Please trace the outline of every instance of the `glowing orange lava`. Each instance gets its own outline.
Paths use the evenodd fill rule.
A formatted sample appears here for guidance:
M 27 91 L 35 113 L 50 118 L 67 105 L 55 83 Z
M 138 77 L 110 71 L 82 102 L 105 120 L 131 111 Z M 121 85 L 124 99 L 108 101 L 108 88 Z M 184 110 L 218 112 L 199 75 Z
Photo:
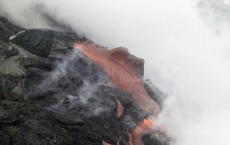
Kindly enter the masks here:
M 113 49 L 112 52 L 105 48 L 95 44 L 87 42 L 77 42 L 72 46 L 75 48 L 79 50 L 86 56 L 90 59 L 94 61 L 107 75 L 109 79 L 113 85 L 120 89 L 128 92 L 132 94 L 133 99 L 137 102 L 142 109 L 155 116 L 159 113 L 160 110 L 158 104 L 153 100 L 151 98 L 146 92 L 145 90 L 142 82 L 138 75 L 133 68 L 131 63 L 127 61 L 129 59 L 126 59 L 125 53 L 113 53 Z
M 132 145 L 144 145 L 142 141 L 142 136 L 144 135 L 153 133 L 154 130 L 153 125 L 154 127 L 153 121 L 149 119 L 144 119 L 142 122 L 138 123 L 138 125 L 133 131 L 130 137 L 130 141 L 129 144 Z

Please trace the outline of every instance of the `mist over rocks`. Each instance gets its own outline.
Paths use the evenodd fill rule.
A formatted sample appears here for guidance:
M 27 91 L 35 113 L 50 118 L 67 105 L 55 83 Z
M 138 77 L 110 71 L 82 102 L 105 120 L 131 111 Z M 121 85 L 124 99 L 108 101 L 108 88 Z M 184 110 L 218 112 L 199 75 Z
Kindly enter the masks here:
M 43 29 L 28 29 L 17 26 L 13 24 L 6 18 L 0 16 L 0 119 L 0 144 L 5 145 L 23 145 L 27 144 L 40 145 L 102 145 L 103 140 L 111 144 L 129 145 L 129 135 L 138 123 L 148 116 L 149 114 L 140 108 L 132 98 L 130 93 L 114 88 L 107 80 L 107 76 L 96 64 L 85 57 L 79 52 L 72 47 L 74 42 L 79 41 L 85 41 L 93 43 L 85 37 L 81 37 L 74 33 Z M 145 87 L 150 96 L 159 104 L 163 100 L 159 98 L 163 96 L 160 90 L 150 87 L 146 82 Z M 144 73 L 143 59 L 139 63 L 131 62 L 136 64 L 141 77 Z M 116 118 L 116 112 L 119 105 L 123 106 L 124 110 L 119 118 Z M 135 60 L 133 55 L 131 60 Z M 129 55 L 127 51 L 125 55 Z

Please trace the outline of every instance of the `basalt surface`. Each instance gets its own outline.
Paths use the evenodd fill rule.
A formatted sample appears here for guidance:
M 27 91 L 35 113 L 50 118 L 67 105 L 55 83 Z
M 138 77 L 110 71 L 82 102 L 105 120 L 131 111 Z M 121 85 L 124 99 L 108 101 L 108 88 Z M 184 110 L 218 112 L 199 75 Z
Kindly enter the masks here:
M 92 41 L 73 33 L 42 29 L 28 29 L 17 26 L 12 23 L 6 18 L 0 16 L 0 145 L 101 145 L 106 143 L 116 145 L 130 145 L 130 135 L 138 123 L 142 121 L 149 116 L 149 113 L 143 110 L 133 98 L 131 93 L 118 88 L 114 86 L 109 82 L 108 75 L 94 62 L 86 57 L 80 52 L 73 48 L 74 43 L 79 42 L 93 43 Z M 140 59 L 135 60 L 135 56 L 129 55 L 128 51 L 122 54 L 118 48 L 113 50 L 113 55 L 124 55 L 133 65 L 131 69 L 135 70 L 141 80 L 144 74 L 144 62 Z M 152 85 L 143 81 L 145 90 L 148 94 L 160 107 L 164 96 L 162 92 Z M 143 141 L 145 145 L 155 144 L 155 145 L 168 143 L 161 143 L 151 140 L 151 135 L 145 135 Z

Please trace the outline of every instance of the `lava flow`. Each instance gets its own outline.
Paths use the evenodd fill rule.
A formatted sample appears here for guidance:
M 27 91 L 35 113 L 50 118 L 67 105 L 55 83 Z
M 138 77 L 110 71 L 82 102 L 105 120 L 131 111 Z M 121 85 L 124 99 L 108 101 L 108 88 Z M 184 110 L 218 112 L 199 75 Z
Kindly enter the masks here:
M 109 81 L 116 87 L 120 89 L 128 92 L 132 94 L 133 99 L 137 102 L 140 107 L 151 115 L 156 117 L 160 110 L 158 104 L 149 96 L 145 90 L 142 82 L 138 73 L 140 73 L 136 68 L 139 64 L 137 60 L 133 59 L 127 50 L 123 48 L 119 48 L 111 50 L 105 48 L 95 44 L 87 42 L 76 42 L 73 47 L 79 50 L 87 57 L 93 61 L 107 74 Z M 152 127 L 153 123 L 149 119 L 145 119 L 140 123 L 138 125 L 134 130 L 131 135 L 129 145 L 144 145 L 141 138 L 144 134 L 149 133 L 153 131 Z M 116 112 L 116 117 L 118 118 L 122 115 L 123 111 L 122 105 L 118 103 L 118 108 Z M 102 144 L 110 145 L 104 142 Z M 119 108 L 120 105 L 120 110 Z
M 75 43 L 73 47 L 79 50 L 86 56 L 92 60 L 99 66 L 102 68 L 102 69 L 107 75 L 109 79 L 113 85 L 120 89 L 128 92 L 132 94 L 133 99 L 138 103 L 141 108 L 150 114 L 156 116 L 159 112 L 160 110 L 158 104 L 153 100 L 151 98 L 146 92 L 144 88 L 143 84 L 137 73 L 135 72 L 134 68 L 131 63 L 126 61 L 129 60 L 125 57 L 127 56 L 120 55 L 123 53 L 114 53 L 112 49 L 112 52 L 105 48 L 95 44 L 87 42 L 78 42 L 80 43 Z M 120 49 L 120 51 L 126 51 L 121 49 Z

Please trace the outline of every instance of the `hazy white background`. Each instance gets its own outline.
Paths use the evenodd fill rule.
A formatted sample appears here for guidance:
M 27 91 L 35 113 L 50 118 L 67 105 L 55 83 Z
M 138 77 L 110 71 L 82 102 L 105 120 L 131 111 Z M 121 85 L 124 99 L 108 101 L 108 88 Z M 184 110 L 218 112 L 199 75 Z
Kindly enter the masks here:
M 150 78 L 159 88 L 168 94 L 164 109 L 159 118 L 160 122 L 170 128 L 177 139 L 176 145 L 230 145 L 230 40 L 230 2 L 226 0 L 204 0 L 200 1 L 192 0 L 94 0 L 25 0 L 8 0 L 6 1 L 0 0 L 1 9 L 15 21 L 30 28 L 37 27 L 49 28 L 48 26 L 40 20 L 38 15 L 28 8 L 33 4 L 41 1 L 57 19 L 62 20 L 69 24 L 80 33 L 85 35 L 97 43 L 111 48 L 121 46 L 129 48 L 130 52 L 145 59 L 145 74 L 146 78 Z

